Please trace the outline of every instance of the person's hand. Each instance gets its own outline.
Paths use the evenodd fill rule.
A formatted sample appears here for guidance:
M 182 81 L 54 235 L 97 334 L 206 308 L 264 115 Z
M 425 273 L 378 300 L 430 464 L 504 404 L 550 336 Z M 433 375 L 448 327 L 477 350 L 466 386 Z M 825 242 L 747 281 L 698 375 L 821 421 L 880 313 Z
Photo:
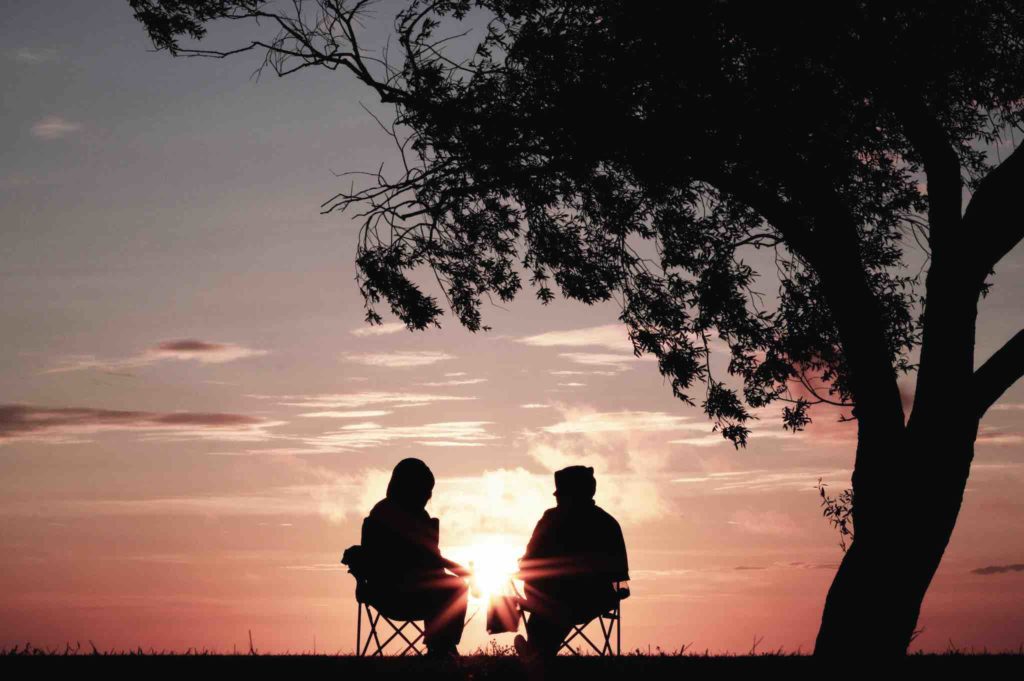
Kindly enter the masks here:
M 468 578 L 472 576 L 472 572 L 468 569 L 463 566 L 457 564 L 453 564 L 449 569 L 456 575 L 462 578 Z

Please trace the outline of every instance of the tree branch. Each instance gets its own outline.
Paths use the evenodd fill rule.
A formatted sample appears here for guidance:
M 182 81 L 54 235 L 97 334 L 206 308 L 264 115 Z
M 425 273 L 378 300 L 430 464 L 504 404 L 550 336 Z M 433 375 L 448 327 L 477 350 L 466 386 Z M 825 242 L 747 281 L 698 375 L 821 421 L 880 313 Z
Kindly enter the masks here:
M 901 122 L 904 134 L 913 147 L 921 157 L 927 179 L 929 208 L 928 213 L 932 251 L 940 248 L 956 235 L 961 233 L 958 229 L 961 220 L 962 200 L 962 184 L 960 159 L 945 130 L 922 101 L 902 92 L 886 94 L 892 105 L 892 111 Z
M 992 355 L 974 374 L 973 387 L 973 396 L 977 417 L 980 419 L 1008 388 L 1024 375 L 1024 329 L 1022 329 L 1001 348 Z
M 1024 184 L 1024 152 L 1019 147 L 1007 159 L 988 174 L 977 187 L 964 214 L 965 232 L 980 240 L 976 249 L 979 274 L 983 279 L 1006 254 L 1024 238 L 1024 221 L 1020 214 L 1020 197 Z

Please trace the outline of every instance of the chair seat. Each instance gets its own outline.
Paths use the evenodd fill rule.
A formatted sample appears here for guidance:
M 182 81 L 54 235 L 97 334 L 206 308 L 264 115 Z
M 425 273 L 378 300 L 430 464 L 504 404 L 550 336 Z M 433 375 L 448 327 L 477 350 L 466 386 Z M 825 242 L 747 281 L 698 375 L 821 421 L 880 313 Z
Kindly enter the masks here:
M 356 598 L 357 602 L 372 607 L 386 617 L 393 620 L 411 621 L 416 620 L 422 620 L 426 619 L 426 613 L 421 609 L 406 603 L 391 601 L 387 598 L 374 593 L 368 589 L 360 591 L 357 587 Z
M 577 610 L 572 617 L 573 623 L 579 625 L 588 623 L 598 617 L 603 617 L 606 619 L 619 619 L 618 610 L 622 599 L 615 599 L 613 602 L 607 603 L 604 606 Z M 536 611 L 527 598 L 519 598 L 519 605 L 520 610 L 527 613 L 532 613 Z

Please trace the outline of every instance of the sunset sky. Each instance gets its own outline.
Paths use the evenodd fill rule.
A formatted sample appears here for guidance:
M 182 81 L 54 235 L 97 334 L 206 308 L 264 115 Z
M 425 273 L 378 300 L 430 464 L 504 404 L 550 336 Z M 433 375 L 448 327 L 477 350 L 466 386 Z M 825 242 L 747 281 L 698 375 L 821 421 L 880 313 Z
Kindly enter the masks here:
M 262 651 L 351 650 L 355 636 L 354 581 L 337 562 L 344 548 L 358 542 L 359 521 L 382 494 L 392 465 L 408 455 L 425 459 L 439 480 L 429 510 L 441 520 L 441 548 L 466 561 L 480 543 L 518 550 L 553 497 L 552 471 L 575 462 L 595 466 L 598 503 L 621 521 L 629 551 L 633 596 L 624 605 L 623 646 L 743 652 L 763 636 L 761 647 L 811 650 L 827 588 L 841 555 L 837 534 L 822 518 L 815 484 L 820 477 L 837 493 L 849 484 L 856 428 L 824 410 L 804 435 L 784 432 L 773 408 L 760 416 L 748 449 L 737 451 L 712 430 L 700 411 L 675 400 L 652 360 L 635 358 L 614 304 L 589 307 L 560 299 L 542 308 L 526 290 L 514 304 L 483 310 L 491 332 L 472 334 L 450 321 L 442 329 L 412 334 L 391 318 L 382 327 L 366 327 L 352 263 L 357 225 L 347 215 L 319 215 L 319 205 L 340 188 L 334 172 L 372 169 L 395 158 L 394 146 L 360 104 L 386 119 L 390 111 L 344 73 L 304 71 L 284 79 L 251 79 L 257 55 L 215 62 L 157 55 L 125 2 L 39 2 L 7 3 L 0 35 L 2 117 L 0 163 L 0 646 L 94 641 L 98 648 L 248 648 L 248 631 Z M 985 418 L 961 519 L 924 607 L 914 649 L 943 650 L 950 641 L 962 647 L 1015 648 L 1024 640 L 1024 388 L 1017 384 Z M 994 288 L 982 305 L 976 357 L 980 363 L 1021 326 L 1024 254 L 1019 247 L 997 270 Z M 482 611 L 467 624 L 463 652 L 487 642 Z M 916 518 L 896 518 L 912 533 Z

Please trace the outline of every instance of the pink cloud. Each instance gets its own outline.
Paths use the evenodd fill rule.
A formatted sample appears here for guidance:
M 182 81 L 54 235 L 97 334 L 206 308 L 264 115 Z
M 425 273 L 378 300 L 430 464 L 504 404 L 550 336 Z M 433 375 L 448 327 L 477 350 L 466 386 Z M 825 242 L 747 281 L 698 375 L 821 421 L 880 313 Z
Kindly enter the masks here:
M 193 435 L 202 440 L 211 433 L 229 439 L 256 439 L 267 436 L 264 430 L 281 423 L 240 414 L 213 412 L 156 412 L 100 409 L 76 407 L 42 407 L 20 404 L 0 404 L 0 444 L 16 440 L 46 442 L 52 444 L 62 444 L 82 441 L 82 437 L 99 432 L 112 431 L 173 432 L 182 435 Z
M 108 372 L 119 373 L 169 360 L 196 361 L 205 364 L 219 364 L 269 354 L 264 350 L 259 350 L 232 343 L 211 342 L 195 339 L 165 340 L 137 355 L 119 359 L 104 359 L 91 355 L 78 355 L 64 358 L 55 366 L 44 373 L 59 373 L 94 369 Z

